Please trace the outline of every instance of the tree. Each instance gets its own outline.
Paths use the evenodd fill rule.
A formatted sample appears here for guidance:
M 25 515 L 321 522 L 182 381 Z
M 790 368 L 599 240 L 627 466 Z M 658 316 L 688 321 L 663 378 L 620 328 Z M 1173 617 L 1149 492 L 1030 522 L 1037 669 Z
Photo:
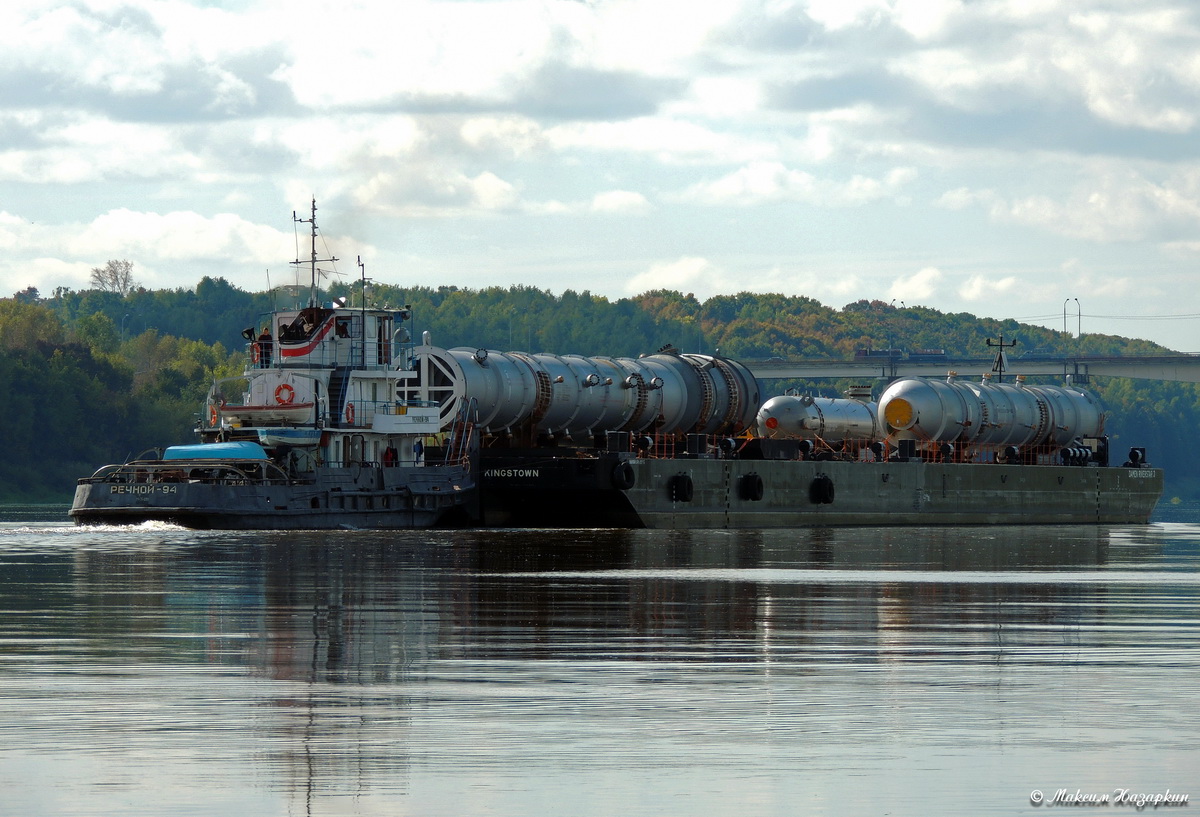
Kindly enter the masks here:
M 133 263 L 126 260 L 109 260 L 104 267 L 92 268 L 90 280 L 95 288 L 104 291 L 117 293 L 123 297 L 127 296 L 135 286 L 132 275 Z
M 35 287 L 31 286 L 20 292 L 15 293 L 13 297 L 19 302 L 27 304 L 34 304 L 38 303 L 40 299 L 40 295 L 39 290 Z
M 116 324 L 105 314 L 98 312 L 89 316 L 79 319 L 74 326 L 75 337 L 90 348 L 94 357 L 99 357 L 104 354 L 111 354 L 117 351 L 120 340 Z

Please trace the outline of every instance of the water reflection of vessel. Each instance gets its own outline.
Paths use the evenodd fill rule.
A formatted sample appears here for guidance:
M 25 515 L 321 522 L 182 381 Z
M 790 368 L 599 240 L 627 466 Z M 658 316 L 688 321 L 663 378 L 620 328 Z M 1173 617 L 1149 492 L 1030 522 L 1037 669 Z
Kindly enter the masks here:
M 762 403 L 760 385 L 746 365 L 725 357 L 683 353 L 669 346 L 637 359 L 436 347 L 426 338 L 416 347 L 408 339 L 408 310 L 368 308 L 356 307 L 317 304 L 316 204 L 312 216 L 312 295 L 306 307 L 272 313 L 261 335 L 247 329 L 251 361 L 243 376 L 213 385 L 197 445 L 169 447 L 161 456 L 104 468 L 79 483 L 71 516 L 83 524 L 164 519 L 195 527 L 238 528 L 423 527 L 447 524 L 544 527 L 762 528 L 851 525 L 1147 523 L 1163 488 L 1163 472 L 1147 464 L 1144 449 L 1132 448 L 1122 466 L 1112 466 L 1102 413 L 1093 395 L 1077 387 L 961 380 L 899 379 L 873 403 L 867 390 L 844 399 L 785 394 Z

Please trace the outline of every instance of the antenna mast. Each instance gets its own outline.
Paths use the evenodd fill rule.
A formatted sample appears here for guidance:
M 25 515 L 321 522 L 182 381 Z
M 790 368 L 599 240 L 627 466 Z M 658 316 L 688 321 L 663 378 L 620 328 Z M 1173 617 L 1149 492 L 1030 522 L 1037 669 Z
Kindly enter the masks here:
M 361 365 L 365 367 L 366 363 L 367 327 L 366 328 L 367 314 L 367 287 L 369 279 L 365 273 L 365 265 L 362 261 L 361 256 L 357 256 L 357 264 L 360 270 L 362 303 L 361 304 L 361 331 L 362 353 L 363 357 Z M 382 338 L 378 338 L 378 342 L 382 342 Z
M 317 208 L 314 195 L 311 205 L 311 215 L 309 219 L 300 219 L 294 210 L 293 215 L 294 223 L 307 223 L 311 225 L 311 255 L 309 261 L 305 262 L 298 259 L 290 263 L 298 267 L 305 263 L 310 264 L 310 295 L 309 306 L 315 308 L 318 304 L 317 291 L 318 273 L 317 264 L 327 262 L 332 263 L 338 261 L 336 257 L 331 257 L 327 259 L 318 259 L 316 246 L 317 236 L 317 223 L 316 216 Z

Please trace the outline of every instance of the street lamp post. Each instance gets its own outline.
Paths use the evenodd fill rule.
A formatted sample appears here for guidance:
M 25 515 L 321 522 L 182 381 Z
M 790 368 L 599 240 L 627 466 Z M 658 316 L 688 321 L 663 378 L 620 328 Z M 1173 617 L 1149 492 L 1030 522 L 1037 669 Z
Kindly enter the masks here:
M 1081 308 L 1078 298 L 1065 298 L 1063 307 L 1064 333 L 1069 333 L 1067 322 L 1068 313 L 1067 309 L 1069 302 L 1073 300 L 1076 304 L 1077 312 L 1077 337 L 1081 335 Z

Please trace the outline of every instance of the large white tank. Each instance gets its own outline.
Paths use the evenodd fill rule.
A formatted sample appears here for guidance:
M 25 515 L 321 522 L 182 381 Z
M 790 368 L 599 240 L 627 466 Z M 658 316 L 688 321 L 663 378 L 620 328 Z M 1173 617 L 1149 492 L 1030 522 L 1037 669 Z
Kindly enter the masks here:
M 892 383 L 880 398 L 878 412 L 880 422 L 893 438 L 940 442 L 958 441 L 976 445 L 1027 446 L 1047 444 L 1066 445 L 1079 436 L 1099 436 L 1103 431 L 1103 414 L 1096 399 L 1089 392 L 1073 387 L 1026 385 L 1020 377 L 1016 383 L 996 383 L 987 378 L 980 382 L 959 381 L 953 375 L 944 381 L 919 378 L 906 378 Z
M 805 395 L 783 395 L 769 399 L 760 409 L 757 415 L 758 432 L 761 437 L 784 439 L 819 439 L 831 442 L 851 440 L 873 441 L 879 437 L 875 404 L 864 400 L 816 397 Z
M 407 396 L 420 392 L 441 405 L 444 419 L 454 417 L 463 401 L 475 400 L 481 427 L 487 432 L 498 433 L 528 430 L 549 434 L 593 434 L 621 430 L 637 432 L 651 429 L 665 433 L 735 434 L 752 425 L 760 397 L 757 381 L 749 369 L 734 360 L 695 354 L 662 353 L 635 359 L 500 351 L 462 348 L 446 349 L 425 344 L 414 351 L 419 386 L 401 388 Z

